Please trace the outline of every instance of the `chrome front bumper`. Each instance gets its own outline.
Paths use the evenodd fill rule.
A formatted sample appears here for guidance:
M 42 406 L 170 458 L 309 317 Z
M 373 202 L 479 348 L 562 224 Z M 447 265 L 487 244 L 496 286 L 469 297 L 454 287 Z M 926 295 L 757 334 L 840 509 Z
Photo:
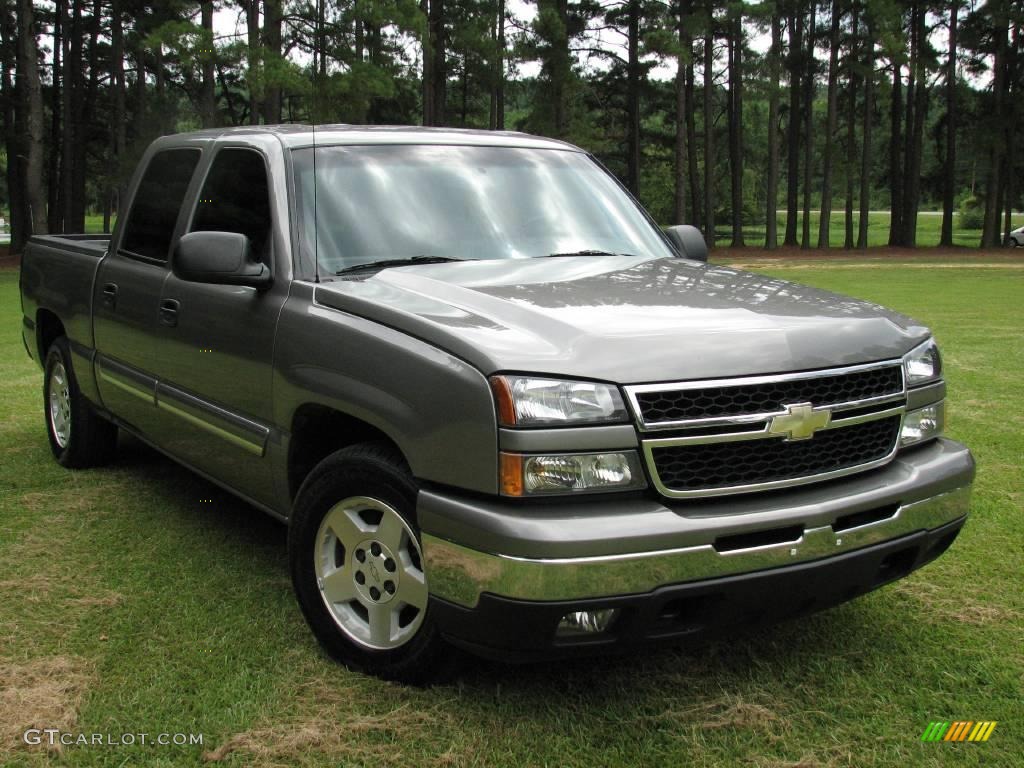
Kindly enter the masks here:
M 829 526 L 809 528 L 791 542 L 720 552 L 712 545 L 619 555 L 554 559 L 530 559 L 480 552 L 428 535 L 422 536 L 431 594 L 467 607 L 474 607 L 484 592 L 508 598 L 531 601 L 561 601 L 648 592 L 662 586 L 769 569 L 829 557 L 924 530 L 933 530 L 967 515 L 971 487 L 964 488 L 901 507 L 888 519 L 836 532 Z
M 736 504 L 715 515 L 703 509 L 672 510 L 642 499 L 621 506 L 621 514 L 587 515 L 587 506 L 576 506 L 558 520 L 547 511 L 522 508 L 517 517 L 504 516 L 480 502 L 464 501 L 438 506 L 436 496 L 420 502 L 422 542 L 431 595 L 464 607 L 475 607 L 484 593 L 522 601 L 566 601 L 646 593 L 664 586 L 766 570 L 827 558 L 923 531 L 932 531 L 964 517 L 968 512 L 974 465 L 967 448 L 947 440 L 899 458 L 883 470 L 797 494 L 749 500 L 747 508 Z M 719 545 L 724 536 L 787 528 L 792 535 L 768 545 L 725 548 Z M 886 508 L 885 517 L 862 525 L 850 524 L 849 514 Z M 629 538 L 641 526 L 647 526 L 650 536 Z M 578 550 L 584 543 L 590 552 Z

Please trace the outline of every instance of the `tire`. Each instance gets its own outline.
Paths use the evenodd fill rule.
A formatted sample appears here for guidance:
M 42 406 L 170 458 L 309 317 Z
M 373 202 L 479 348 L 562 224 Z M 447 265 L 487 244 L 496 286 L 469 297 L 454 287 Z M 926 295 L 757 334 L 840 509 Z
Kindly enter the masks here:
M 330 656 L 348 667 L 389 680 L 421 685 L 437 680 L 448 670 L 453 651 L 438 634 L 429 612 L 426 580 L 415 518 L 416 485 L 401 455 L 385 444 L 369 443 L 348 447 L 331 454 L 312 470 L 297 494 L 289 529 L 288 552 L 293 585 L 301 610 L 320 644 Z
M 69 343 L 66 337 L 60 336 L 50 346 L 45 359 L 43 388 L 44 416 L 50 448 L 58 463 L 67 468 L 85 468 L 102 465 L 110 461 L 116 451 L 118 428 L 98 414 L 80 390 L 72 367 Z

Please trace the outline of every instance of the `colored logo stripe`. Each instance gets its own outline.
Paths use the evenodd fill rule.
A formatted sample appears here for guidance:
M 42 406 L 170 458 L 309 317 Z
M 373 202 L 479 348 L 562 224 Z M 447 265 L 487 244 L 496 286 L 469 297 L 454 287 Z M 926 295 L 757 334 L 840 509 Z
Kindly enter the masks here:
M 974 742 L 988 741 L 998 721 L 955 721 L 951 723 L 947 721 L 931 721 L 921 736 L 921 742 L 936 742 L 940 741 L 957 742 L 969 741 Z
M 977 728 L 973 731 L 969 740 L 974 741 L 987 741 L 994 729 L 997 723 L 996 721 L 979 723 Z
M 974 723 L 967 721 L 955 721 L 952 726 L 945 736 L 944 741 L 962 741 L 966 735 L 968 728 Z

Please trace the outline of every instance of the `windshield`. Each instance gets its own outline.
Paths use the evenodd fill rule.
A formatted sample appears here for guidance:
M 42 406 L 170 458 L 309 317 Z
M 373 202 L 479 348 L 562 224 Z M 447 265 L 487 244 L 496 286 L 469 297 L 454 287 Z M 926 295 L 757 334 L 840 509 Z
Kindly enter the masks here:
M 318 146 L 314 171 L 313 148 L 294 151 L 303 266 L 311 272 L 315 253 L 321 276 L 375 261 L 427 257 L 492 260 L 535 257 L 590 251 L 657 257 L 674 255 L 654 226 L 608 173 L 585 155 L 576 151 L 501 147 L 420 145 Z

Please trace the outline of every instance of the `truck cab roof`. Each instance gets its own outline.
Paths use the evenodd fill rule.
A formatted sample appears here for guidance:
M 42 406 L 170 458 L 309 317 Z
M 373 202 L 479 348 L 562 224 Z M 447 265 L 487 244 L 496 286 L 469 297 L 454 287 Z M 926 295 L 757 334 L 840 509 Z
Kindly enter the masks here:
M 579 152 L 584 151 L 566 142 L 519 132 L 409 126 L 379 126 L 336 124 L 317 125 L 301 124 L 280 124 L 207 129 L 164 137 L 158 140 L 161 148 L 187 144 L 196 139 L 244 141 L 248 136 L 257 141 L 260 137 L 274 136 L 287 148 L 323 146 L 382 144 L 418 144 L 496 146 L 569 150 Z

